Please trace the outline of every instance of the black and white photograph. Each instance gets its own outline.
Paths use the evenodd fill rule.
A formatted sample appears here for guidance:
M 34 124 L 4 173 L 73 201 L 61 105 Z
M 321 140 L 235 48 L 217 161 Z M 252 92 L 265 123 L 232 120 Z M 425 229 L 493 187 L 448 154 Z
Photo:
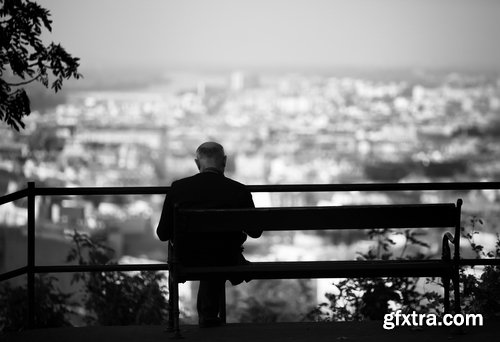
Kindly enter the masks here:
M 497 341 L 500 305 L 500 0 L 0 0 L 0 340 L 7 342 L 42 341 L 219 341 L 223 342 L 270 341 Z

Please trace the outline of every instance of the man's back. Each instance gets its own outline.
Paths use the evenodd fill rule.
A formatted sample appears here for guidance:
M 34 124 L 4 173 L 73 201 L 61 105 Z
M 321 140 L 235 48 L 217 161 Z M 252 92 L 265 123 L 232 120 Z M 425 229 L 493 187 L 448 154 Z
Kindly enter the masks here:
M 174 205 L 182 208 L 199 208 L 206 209 L 229 208 L 253 208 L 254 205 L 251 194 L 244 185 L 228 178 L 215 170 L 206 170 L 206 171 L 177 181 L 172 184 L 171 190 L 167 196 L 158 228 L 157 233 L 161 240 L 168 240 L 172 237 Z M 187 252 L 180 257 L 186 262 L 196 264 L 205 264 L 238 263 L 241 257 L 242 245 L 247 237 L 240 227 L 235 227 L 235 232 L 217 234 L 197 233 L 183 236 L 179 241 L 181 245 L 180 249 Z
M 214 171 L 206 171 L 190 177 L 179 180 L 173 183 L 169 196 L 178 204 L 184 208 L 232 208 L 253 207 L 253 203 L 251 195 L 244 185 L 240 183 L 228 178 L 221 174 Z

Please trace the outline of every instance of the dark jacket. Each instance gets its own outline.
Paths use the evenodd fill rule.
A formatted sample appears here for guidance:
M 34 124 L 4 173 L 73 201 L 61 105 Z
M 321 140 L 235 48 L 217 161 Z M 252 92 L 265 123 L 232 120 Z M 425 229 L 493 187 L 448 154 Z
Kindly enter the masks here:
M 171 240 L 173 232 L 173 211 L 176 204 L 181 208 L 200 208 L 207 209 L 230 208 L 255 208 L 251 194 L 244 185 L 229 178 L 214 170 L 209 170 L 204 172 L 173 182 L 170 191 L 166 197 L 157 231 L 158 236 L 162 241 Z M 184 262 L 192 264 L 227 264 L 237 263 L 242 257 L 242 245 L 248 236 L 239 227 L 235 227 L 235 231 L 226 233 L 199 233 L 186 235 L 181 242 L 180 250 L 185 252 L 181 256 Z M 252 237 L 256 238 L 260 236 L 262 231 L 246 232 Z

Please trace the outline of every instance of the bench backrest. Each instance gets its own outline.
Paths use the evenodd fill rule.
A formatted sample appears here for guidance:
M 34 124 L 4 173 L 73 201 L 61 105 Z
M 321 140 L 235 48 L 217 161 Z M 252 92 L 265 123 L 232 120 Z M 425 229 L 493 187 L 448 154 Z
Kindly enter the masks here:
M 176 226 L 185 233 L 204 232 L 225 232 L 230 231 L 260 229 L 266 231 L 295 230 L 357 229 L 386 228 L 394 228 L 453 227 L 459 230 L 460 224 L 461 199 L 456 203 L 432 204 L 374 205 L 311 207 L 292 207 L 270 208 L 240 209 L 179 209 L 176 215 Z

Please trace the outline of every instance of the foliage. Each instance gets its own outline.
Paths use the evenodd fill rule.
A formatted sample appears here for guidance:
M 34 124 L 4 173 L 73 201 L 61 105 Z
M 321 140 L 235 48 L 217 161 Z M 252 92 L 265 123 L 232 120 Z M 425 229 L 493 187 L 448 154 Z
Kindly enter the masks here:
M 334 285 L 334 292 L 325 295 L 329 302 L 321 304 L 307 315 L 305 319 L 319 321 L 342 321 L 367 319 L 378 320 L 383 319 L 384 315 L 391 312 L 395 306 L 404 312 L 416 311 L 420 313 L 435 312 L 442 306 L 441 296 L 436 291 L 429 291 L 423 295 L 417 291 L 418 278 L 408 277 L 388 277 L 386 278 L 351 278 L 343 279 Z M 410 246 L 429 247 L 427 243 L 420 239 L 422 232 L 408 229 L 401 232 L 388 229 L 371 229 L 367 235 L 377 243 L 366 253 L 359 253 L 359 260 L 418 259 L 424 259 L 424 254 L 417 254 L 413 256 L 404 255 Z M 399 257 L 395 257 L 392 248 L 396 243 L 391 236 L 403 234 L 405 238 L 405 244 L 402 249 Z M 429 284 L 432 279 L 428 279 Z
M 330 303 L 322 303 L 307 315 L 307 319 L 319 321 L 336 321 L 370 319 L 382 319 L 385 313 L 389 313 L 396 308 L 408 313 L 414 311 L 421 313 L 443 313 L 443 298 L 440 292 L 435 291 L 417 292 L 417 278 L 390 278 L 344 279 L 334 285 L 334 292 L 325 294 Z M 497 318 L 500 314 L 500 266 L 489 265 L 484 267 L 483 271 L 479 277 L 466 271 L 465 267 L 460 268 L 460 282 L 463 286 L 461 297 L 462 311 L 466 313 L 480 313 L 486 318 Z M 395 243 L 390 237 L 393 232 L 387 229 L 369 230 L 369 237 L 376 241 L 376 245 L 365 254 L 360 255 L 362 260 L 385 259 L 395 258 L 392 248 Z M 495 251 L 485 251 L 485 247 L 475 242 L 474 237 L 479 233 L 476 229 L 478 224 L 483 225 L 482 219 L 473 216 L 470 221 L 471 231 L 461 227 L 462 237 L 466 239 L 477 258 L 500 258 L 500 235 L 497 234 Z M 404 255 L 409 246 L 416 246 L 429 247 L 426 243 L 420 240 L 421 232 L 406 229 L 403 233 L 406 242 L 398 258 L 417 259 L 424 257 L 420 254 L 409 256 Z M 427 284 L 441 286 L 443 285 L 428 277 Z M 450 298 L 453 298 L 453 289 L 451 288 Z M 451 300 L 451 308 L 454 300 Z
M 48 327 L 52 327 L 71 326 L 68 316 L 71 312 L 69 305 L 70 294 L 62 293 L 56 285 L 57 281 L 55 277 L 40 275 L 35 278 L 35 327 L 43 328 Z M 26 286 L 13 287 L 7 282 L 0 284 L 0 330 L 9 331 L 19 331 L 27 328 L 27 316 L 28 312 L 27 297 L 27 290 Z
M 74 78 L 78 79 L 82 76 L 78 72 L 79 58 L 73 57 L 59 44 L 44 45 L 40 38 L 43 29 L 51 30 L 50 12 L 34 2 L 27 0 L 0 0 L 0 119 L 16 130 L 26 127 L 22 119 L 31 113 L 30 101 L 24 88 L 20 87 L 35 81 L 39 82 L 47 88 L 50 86 L 56 92 L 62 88 L 64 79 Z
M 234 296 L 227 308 L 227 312 L 232 320 L 244 323 L 262 323 L 292 321 L 296 321 L 302 319 L 303 313 L 311 309 L 310 304 L 315 298 L 315 294 L 310 283 L 312 280 L 302 279 L 273 279 L 269 280 L 254 280 L 245 285 L 232 288 L 230 293 Z
M 72 281 L 82 281 L 84 288 L 84 307 L 88 313 L 86 319 L 88 324 L 113 325 L 152 324 L 163 324 L 167 319 L 168 312 L 165 287 L 159 284 L 166 277 L 158 272 L 148 272 L 144 271 L 139 273 L 131 272 L 98 272 L 76 273 Z M 81 265 L 90 265 L 117 264 L 112 261 L 114 251 L 101 243 L 94 241 L 88 236 L 75 231 L 73 235 L 74 246 L 68 256 L 68 261 L 76 261 Z
M 479 278 L 473 274 L 467 273 L 465 268 L 461 268 L 460 273 L 460 280 L 463 285 L 462 307 L 465 312 L 470 313 L 480 313 L 486 318 L 498 318 L 500 314 L 500 266 L 488 265 L 484 267 Z M 479 259 L 496 258 L 500 258 L 500 236 L 498 233 L 494 251 L 485 251 L 484 246 L 477 243 L 474 239 L 476 235 L 481 234 L 475 229 L 479 225 L 483 225 L 482 219 L 473 216 L 470 221 L 472 228 L 469 232 L 462 227 L 462 237 L 467 240 L 471 248 Z

